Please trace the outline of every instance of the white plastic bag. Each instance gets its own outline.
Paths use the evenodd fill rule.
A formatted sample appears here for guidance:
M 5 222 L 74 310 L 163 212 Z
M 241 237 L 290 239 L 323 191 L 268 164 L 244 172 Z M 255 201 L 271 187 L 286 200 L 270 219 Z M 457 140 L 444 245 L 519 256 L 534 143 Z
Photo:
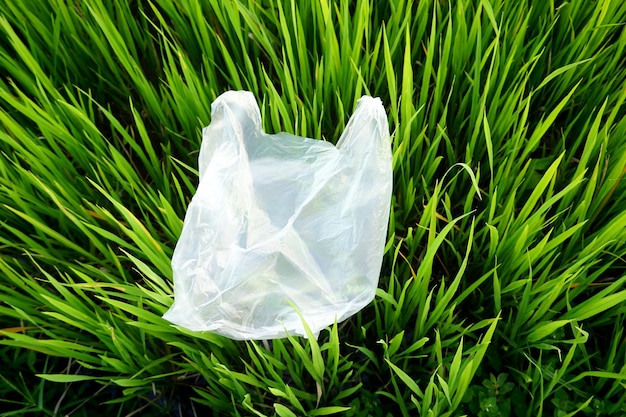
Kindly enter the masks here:
M 336 147 L 328 142 L 281 133 L 273 135 L 263 133 L 260 112 L 252 93 L 229 91 L 218 97 L 212 105 L 212 122 L 204 130 L 199 159 L 199 185 L 186 213 L 183 230 L 172 259 L 175 302 L 164 316 L 167 320 L 191 330 L 215 332 L 233 339 L 268 339 L 286 337 L 287 333 L 305 336 L 305 331 L 297 309 L 315 335 L 335 321 L 340 322 L 359 311 L 374 298 L 381 266 L 390 207 L 392 184 L 391 153 L 387 118 L 380 99 L 362 97 Z

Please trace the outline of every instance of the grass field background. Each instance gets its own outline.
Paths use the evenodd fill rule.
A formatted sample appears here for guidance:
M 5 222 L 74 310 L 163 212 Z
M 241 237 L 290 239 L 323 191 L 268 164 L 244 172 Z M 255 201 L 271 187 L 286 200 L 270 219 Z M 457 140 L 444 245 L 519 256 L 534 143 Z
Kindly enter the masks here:
M 521 1 L 367 1 L 181 0 L 0 1 L 0 415 L 117 416 L 272 415 L 281 416 L 573 416 L 626 415 L 626 105 L 626 3 L 618 0 Z M 265 129 L 336 142 L 361 94 L 380 96 L 388 111 L 393 152 L 394 188 L 389 233 L 377 298 L 359 314 L 322 332 L 318 339 L 290 338 L 271 342 L 236 342 L 208 333 L 192 333 L 160 318 L 173 301 L 170 259 L 182 227 L 182 219 L 197 184 L 197 160 L 202 128 L 210 122 L 210 103 L 229 88 L 251 90 L 260 102 Z

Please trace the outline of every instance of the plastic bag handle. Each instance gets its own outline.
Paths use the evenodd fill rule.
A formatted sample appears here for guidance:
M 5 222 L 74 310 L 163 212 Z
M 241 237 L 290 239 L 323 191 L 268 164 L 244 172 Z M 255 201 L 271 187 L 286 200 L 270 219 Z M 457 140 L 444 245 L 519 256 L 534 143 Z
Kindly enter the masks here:
M 367 96 L 363 96 L 358 101 L 354 112 L 350 118 L 346 127 L 337 143 L 336 147 L 343 153 L 355 158 L 362 158 L 368 153 L 372 151 L 380 155 L 379 152 L 383 152 L 383 155 L 390 153 L 389 132 L 388 121 L 381 99 Z M 366 141 L 374 142 L 374 146 L 369 143 L 363 143 Z

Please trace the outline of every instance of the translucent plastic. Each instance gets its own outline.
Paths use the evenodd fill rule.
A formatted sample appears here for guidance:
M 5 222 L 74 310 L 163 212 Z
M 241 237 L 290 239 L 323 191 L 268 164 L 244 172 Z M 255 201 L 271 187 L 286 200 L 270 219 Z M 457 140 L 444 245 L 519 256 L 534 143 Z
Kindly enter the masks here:
M 212 105 L 212 122 L 204 130 L 199 159 L 199 185 L 186 213 L 183 230 L 172 259 L 175 302 L 163 317 L 176 324 L 195 331 L 211 331 L 235 339 L 269 339 L 306 334 L 300 315 L 315 334 L 336 321 L 340 322 L 359 311 L 373 299 L 378 282 L 387 232 L 392 186 L 392 161 L 387 118 L 380 99 L 362 96 L 336 147 L 328 142 L 281 133 L 272 135 L 263 132 L 259 108 L 251 92 L 231 91 L 219 96 Z

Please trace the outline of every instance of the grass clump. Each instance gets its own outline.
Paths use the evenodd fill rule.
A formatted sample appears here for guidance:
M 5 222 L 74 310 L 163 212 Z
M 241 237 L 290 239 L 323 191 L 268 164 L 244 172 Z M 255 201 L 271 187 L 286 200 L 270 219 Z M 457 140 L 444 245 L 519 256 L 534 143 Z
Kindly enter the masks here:
M 618 415 L 626 413 L 626 347 L 624 329 L 626 310 L 626 66 L 626 3 L 616 0 L 528 1 L 314 2 L 155 0 L 150 2 L 45 0 L 34 7 L 27 2 L 0 1 L 0 356 L 4 365 L 0 381 L 3 415 L 31 413 L 78 416 L 99 408 L 115 415 L 328 415 L 539 416 Z M 266 129 L 336 141 L 360 95 L 380 96 L 387 107 L 392 132 L 394 192 L 385 260 L 376 300 L 358 315 L 323 332 L 318 340 L 291 338 L 270 343 L 232 341 L 209 333 L 194 333 L 172 326 L 160 317 L 172 302 L 170 258 L 197 181 L 196 161 L 201 128 L 209 123 L 211 101 L 226 89 L 250 89 L 260 101 Z

